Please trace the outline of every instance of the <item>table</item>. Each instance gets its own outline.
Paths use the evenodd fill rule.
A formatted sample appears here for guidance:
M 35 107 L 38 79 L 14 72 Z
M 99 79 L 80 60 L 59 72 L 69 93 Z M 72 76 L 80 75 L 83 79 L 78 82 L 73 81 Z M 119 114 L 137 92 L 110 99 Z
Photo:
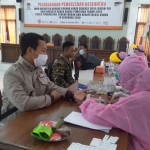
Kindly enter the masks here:
M 50 120 L 55 121 L 62 116 L 66 117 L 69 114 L 73 111 L 79 112 L 80 111 L 79 106 L 80 105 L 75 102 L 68 101 L 62 100 L 61 100 L 49 107 L 37 110 L 31 111 L 26 112 L 21 115 L 4 126 L 0 128 L 0 141 L 2 141 L 19 145 L 21 145 L 34 150 L 67 150 L 67 149 L 72 142 L 76 142 L 81 143 L 87 145 L 89 145 L 93 138 L 98 138 L 102 139 L 106 133 L 101 131 L 94 130 L 81 127 L 67 123 L 65 123 L 67 126 L 71 128 L 72 134 L 70 138 L 69 139 L 62 142 L 54 143 L 47 142 L 41 141 L 33 137 L 32 138 L 30 134 L 40 121 L 46 120 Z M 117 150 L 127 150 L 128 148 L 129 138 L 129 134 L 126 132 L 119 129 L 117 129 L 113 128 L 108 134 L 114 136 L 118 136 L 119 138 L 118 142 L 117 143 Z M 70 90 L 75 91 L 77 90 L 77 86 L 78 84 L 77 83 L 69 87 Z

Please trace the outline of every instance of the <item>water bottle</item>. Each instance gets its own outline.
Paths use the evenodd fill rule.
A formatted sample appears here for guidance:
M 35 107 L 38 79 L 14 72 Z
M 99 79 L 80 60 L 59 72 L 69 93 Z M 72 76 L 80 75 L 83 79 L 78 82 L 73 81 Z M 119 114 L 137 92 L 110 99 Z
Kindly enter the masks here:
M 102 59 L 100 66 L 104 66 L 104 59 Z

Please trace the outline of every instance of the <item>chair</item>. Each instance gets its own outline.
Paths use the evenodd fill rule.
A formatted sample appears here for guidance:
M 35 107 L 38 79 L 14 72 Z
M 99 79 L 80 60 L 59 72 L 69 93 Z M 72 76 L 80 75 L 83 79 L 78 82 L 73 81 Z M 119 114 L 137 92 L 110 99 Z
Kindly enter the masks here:
M 0 141 L 0 150 L 32 150 L 32 149 L 22 146 L 14 144 L 4 142 Z
M 49 35 L 45 33 L 45 34 L 42 35 L 46 43 L 50 43 L 50 36 Z
M 117 49 L 119 52 L 124 51 L 122 52 L 127 52 L 127 50 L 129 47 L 129 42 L 126 37 L 122 37 L 119 41 L 118 39 L 117 48 Z
M 48 68 L 45 68 L 44 71 L 47 76 L 48 76 Z
M 80 44 L 85 44 L 87 47 L 89 43 L 89 37 L 85 36 L 87 35 L 83 35 L 79 37 L 78 40 L 78 46 L 82 45 Z
M 94 37 L 90 39 L 90 49 L 100 49 L 101 40 L 98 36 L 94 36 Z
M 7 111 L 5 113 L 1 114 L 1 108 L 2 108 L 2 97 L 1 97 L 1 91 L 0 91 L 0 121 L 2 120 L 8 116 L 10 115 L 19 109 L 18 109 L 15 107 Z M 4 124 L 2 122 L 0 122 L 0 126 L 3 126 Z M 1 148 L 1 147 L 0 147 Z M 0 150 L 1 150 L 1 149 Z
M 60 34 L 56 34 L 52 36 L 52 42 L 54 45 L 55 46 L 62 46 L 62 36 L 58 35 Z
M 74 36 L 70 34 L 69 33 L 66 37 L 65 35 L 65 41 L 69 41 L 73 43 L 75 42 L 75 36 Z
M 113 38 L 109 36 L 109 37 L 106 38 L 103 42 L 103 50 L 114 50 L 114 46 L 115 40 Z
M 19 37 L 19 43 L 20 45 L 21 39 L 25 34 L 24 32 L 20 34 Z

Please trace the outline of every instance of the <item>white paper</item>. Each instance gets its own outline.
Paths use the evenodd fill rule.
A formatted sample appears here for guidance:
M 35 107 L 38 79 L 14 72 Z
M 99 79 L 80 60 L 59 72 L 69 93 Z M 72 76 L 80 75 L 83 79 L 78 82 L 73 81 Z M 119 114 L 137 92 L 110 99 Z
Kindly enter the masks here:
M 90 146 L 99 147 L 101 143 L 101 139 L 95 138 L 94 137 L 90 144 Z
M 115 137 L 111 136 L 107 141 L 109 143 L 110 143 L 114 144 L 118 141 L 119 137 Z
M 85 119 L 83 117 L 81 113 L 77 112 L 73 112 L 69 114 L 64 120 L 66 122 L 70 123 L 84 127 L 97 130 L 100 130 L 108 133 L 111 128 L 109 127 L 101 126 L 91 123 Z
M 102 138 L 102 142 L 106 142 L 108 140 L 109 136 L 110 135 L 105 135 L 103 139 Z

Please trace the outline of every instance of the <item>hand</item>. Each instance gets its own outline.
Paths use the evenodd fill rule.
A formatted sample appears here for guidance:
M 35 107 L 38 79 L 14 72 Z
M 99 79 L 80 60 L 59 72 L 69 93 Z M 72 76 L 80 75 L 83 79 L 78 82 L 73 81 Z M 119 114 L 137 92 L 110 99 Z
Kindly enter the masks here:
M 49 95 L 53 95 L 54 96 L 54 100 L 57 101 L 59 100 L 62 95 L 56 91 L 51 91 L 53 92 Z
M 73 57 L 68 59 L 70 60 L 68 61 L 72 62 L 76 60 L 76 58 Z
M 77 51 L 79 52 L 82 48 L 82 46 L 79 46 Z
M 88 94 L 86 94 L 88 90 L 80 90 L 74 93 L 74 98 L 75 100 L 84 101 L 86 99 L 87 95 Z
M 130 96 L 122 92 L 115 92 L 113 95 L 111 100 L 114 101 L 118 101 L 120 97 L 125 97 Z

